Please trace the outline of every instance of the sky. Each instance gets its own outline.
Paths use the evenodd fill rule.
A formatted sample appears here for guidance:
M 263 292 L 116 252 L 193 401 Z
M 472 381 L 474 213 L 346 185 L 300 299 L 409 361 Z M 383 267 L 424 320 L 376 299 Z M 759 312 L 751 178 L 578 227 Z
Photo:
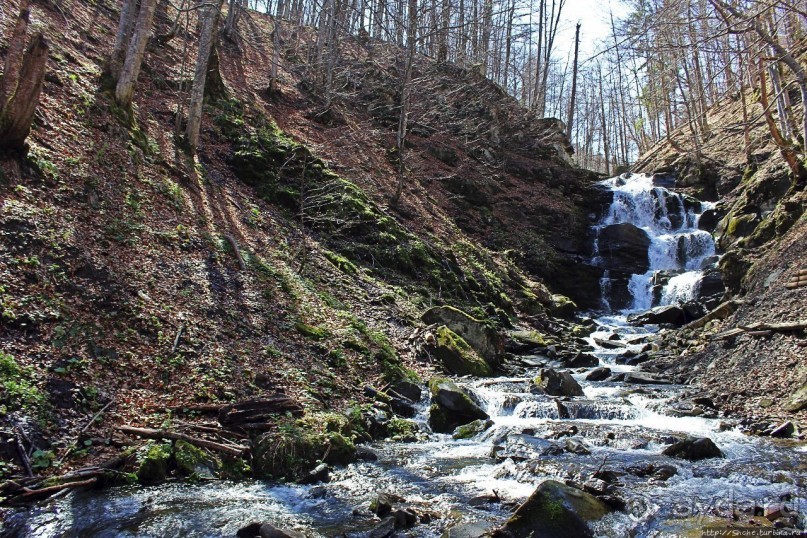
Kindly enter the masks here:
M 625 3 L 621 0 L 566 0 L 561 19 L 556 49 L 558 58 L 565 57 L 567 53 L 573 54 L 575 27 L 577 21 L 581 22 L 581 40 L 579 53 L 581 62 L 595 54 L 598 43 L 610 38 L 610 9 L 614 14 L 614 19 L 617 20 L 627 15 L 629 11 Z

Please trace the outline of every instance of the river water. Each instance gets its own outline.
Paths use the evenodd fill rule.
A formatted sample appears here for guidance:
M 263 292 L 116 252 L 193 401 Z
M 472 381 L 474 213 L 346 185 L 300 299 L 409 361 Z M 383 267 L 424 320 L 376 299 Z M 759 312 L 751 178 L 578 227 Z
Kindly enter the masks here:
M 587 381 L 591 368 L 572 370 L 585 395 L 562 400 L 530 390 L 539 364 L 560 365 L 538 352 L 510 371 L 508 377 L 456 380 L 490 414 L 493 426 L 470 440 L 455 440 L 449 435 L 429 433 L 427 423 L 428 400 L 420 402 L 417 420 L 428 434 L 423 441 L 408 443 L 385 441 L 372 445 L 380 457 L 374 462 L 359 462 L 332 471 L 329 483 L 304 486 L 255 481 L 182 483 L 72 493 L 33 510 L 9 518 L 4 535 L 45 537 L 66 536 L 234 536 L 239 528 L 253 521 L 265 521 L 312 536 L 362 536 L 379 522 L 366 508 L 380 491 L 405 498 L 397 504 L 415 509 L 425 522 L 398 533 L 402 536 L 437 536 L 458 523 L 476 523 L 485 528 L 501 525 L 517 504 L 525 500 L 539 483 L 549 478 L 584 483 L 597 471 L 612 471 L 613 493 L 625 501 L 625 510 L 613 512 L 592 525 L 597 535 L 607 537 L 684 535 L 682 529 L 698 527 L 707 518 L 738 515 L 740 520 L 783 500 L 798 516 L 807 513 L 807 449 L 802 442 L 748 437 L 707 407 L 681 406 L 678 398 L 695 391 L 688 386 L 625 383 L 619 380 Z M 696 227 L 699 210 L 685 209 L 668 227 L 656 217 L 669 218 L 651 199 L 671 199 L 669 194 L 647 192 L 655 187 L 642 177 L 642 185 L 625 178 L 610 180 L 615 202 L 598 227 L 615 222 L 634 222 L 652 235 L 651 269 L 631 277 L 634 301 L 626 311 L 601 315 L 587 341 L 597 358 L 615 374 L 634 372 L 637 367 L 624 364 L 620 356 L 629 350 L 637 354 L 655 344 L 655 329 L 627 326 L 624 315 L 653 305 L 651 286 L 655 270 L 673 272 L 660 296 L 666 304 L 692 296 L 705 260 L 714 255 L 714 247 Z M 688 435 L 710 437 L 726 457 L 691 462 L 661 455 L 670 442 Z M 619 348 L 606 350 L 594 340 L 619 340 Z M 569 439 L 572 449 L 582 443 L 587 453 L 574 453 L 565 448 Z M 641 211 L 653 211 L 655 217 L 644 221 Z

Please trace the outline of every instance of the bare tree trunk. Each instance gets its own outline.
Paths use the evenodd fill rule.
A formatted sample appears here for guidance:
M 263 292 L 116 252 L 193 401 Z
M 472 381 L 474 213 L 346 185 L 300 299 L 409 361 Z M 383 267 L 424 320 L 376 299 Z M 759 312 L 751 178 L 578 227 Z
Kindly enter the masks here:
M 121 74 L 117 82 L 115 97 L 119 105 L 126 107 L 131 104 L 135 86 L 138 78 L 147 43 L 151 32 L 153 17 L 156 5 L 156 0 L 142 0 L 136 27 L 130 42 Z
M 121 8 L 120 19 L 115 42 L 109 63 L 109 72 L 112 78 L 116 83 L 119 78 L 126 58 L 126 52 L 129 45 L 137 16 L 140 0 L 123 0 Z
M 240 18 L 241 13 L 243 9 L 243 0 L 229 0 L 228 12 L 225 20 L 224 31 L 224 37 L 234 42 L 237 31 L 237 24 Z
M 16 150 L 24 150 L 25 140 L 29 134 L 43 84 L 49 48 L 41 32 L 34 36 L 29 46 L 21 57 L 11 51 L 19 48 L 17 43 L 10 43 L 0 91 L 0 146 Z M 24 5 L 19 17 L 26 19 L 23 26 L 27 33 L 27 19 L 28 6 Z M 12 38 L 21 40 L 24 46 L 26 34 L 18 35 L 16 30 L 22 25 L 18 25 Z
M 438 62 L 445 62 L 448 58 L 448 40 L 450 20 L 450 6 L 451 8 L 450 0 L 442 0 L 441 19 L 440 23 L 441 27 L 440 31 L 439 40 L 437 59 Z
M 190 101 L 188 115 L 188 121 L 186 129 L 186 141 L 191 151 L 195 151 L 198 146 L 201 122 L 202 109 L 209 61 L 214 44 L 221 8 L 222 0 L 218 1 L 204 8 L 204 12 L 202 16 L 199 47 L 193 83 L 190 94 Z
M 401 91 L 401 103 L 397 138 L 398 160 L 398 174 L 396 189 L 390 201 L 391 207 L 397 207 L 400 201 L 405 183 L 406 176 L 405 153 L 406 140 L 408 132 L 408 122 L 411 87 L 412 67 L 416 50 L 417 30 L 417 0 L 408 0 L 408 8 L 409 16 L 407 28 L 407 41 L 406 56 Z
M 579 21 L 576 26 L 575 43 L 573 66 L 572 83 L 569 108 L 568 112 L 566 130 L 567 138 L 571 139 L 572 128 L 574 117 L 578 69 L 578 55 L 581 23 Z

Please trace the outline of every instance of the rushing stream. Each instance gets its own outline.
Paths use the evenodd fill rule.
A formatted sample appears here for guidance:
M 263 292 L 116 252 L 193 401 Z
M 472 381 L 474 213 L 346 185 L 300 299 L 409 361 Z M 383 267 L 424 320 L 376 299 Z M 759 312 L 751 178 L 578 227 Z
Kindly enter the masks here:
M 482 379 L 466 378 L 457 380 L 490 416 L 494 426 L 470 440 L 455 440 L 449 435 L 429 433 L 427 440 L 415 443 L 381 442 L 374 445 L 379 461 L 359 462 L 333 471 L 329 483 L 306 486 L 249 481 L 243 482 L 210 481 L 73 493 L 35 510 L 11 517 L 6 530 L 8 536 L 231 536 L 250 521 L 266 521 L 313 536 L 361 536 L 379 523 L 366 509 L 378 492 L 389 492 L 406 499 L 406 505 L 429 517 L 409 530 L 398 531 L 400 536 L 438 536 L 457 523 L 479 523 L 484 529 L 504 523 L 514 505 L 526 499 L 539 483 L 551 477 L 583 484 L 598 470 L 615 472 L 615 494 L 626 502 L 625 510 L 612 512 L 592 526 L 599 536 L 676 536 L 694 516 L 726 517 L 736 513 L 750 513 L 783 500 L 798 514 L 804 513 L 807 490 L 807 452 L 803 443 L 748 437 L 719 419 L 708 406 L 696 409 L 675 403 L 680 395 L 694 392 L 692 388 L 668 384 L 633 384 L 618 377 L 638 369 L 623 362 L 626 350 L 638 355 L 658 338 L 651 329 L 633 327 L 625 323 L 626 312 L 694 298 L 703 266 L 713 262 L 714 246 L 710 235 L 697 229 L 697 217 L 706 208 L 652 185 L 646 176 L 608 180 L 615 193 L 613 206 L 598 227 L 629 222 L 650 236 L 649 267 L 629 277 L 632 302 L 621 312 L 596 319 L 597 329 L 586 339 L 600 362 L 617 376 L 600 381 L 587 381 L 591 367 L 572 370 L 585 395 L 560 400 L 532 390 L 539 363 L 562 367 L 546 354 L 534 352 L 508 377 Z M 691 462 L 661 455 L 672 440 L 689 435 L 711 438 L 726 457 Z M 422 401 L 417 419 L 426 431 L 429 401 Z M 597 342 L 620 341 L 616 349 L 602 348 Z M 660 271 L 666 272 L 664 284 L 654 284 Z

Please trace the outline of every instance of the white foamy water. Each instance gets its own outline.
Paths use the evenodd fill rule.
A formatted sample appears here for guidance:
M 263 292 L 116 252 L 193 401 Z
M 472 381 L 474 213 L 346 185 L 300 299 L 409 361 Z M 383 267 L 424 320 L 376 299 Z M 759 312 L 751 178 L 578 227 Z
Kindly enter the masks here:
M 649 269 L 643 273 L 633 274 L 629 279 L 628 290 L 633 300 L 627 310 L 633 312 L 647 310 L 655 306 L 687 302 L 697 298 L 705 261 L 715 255 L 715 243 L 710 233 L 698 229 L 698 222 L 703 211 L 713 208 L 713 204 L 692 199 L 662 187 L 653 186 L 652 175 L 642 174 L 625 174 L 601 182 L 613 192 L 613 201 L 596 230 L 615 224 L 631 224 L 645 231 L 650 239 L 648 254 Z M 601 281 L 604 310 L 610 310 L 614 291 L 610 273 L 606 271 Z M 597 239 L 594 241 L 594 263 L 602 263 Z

